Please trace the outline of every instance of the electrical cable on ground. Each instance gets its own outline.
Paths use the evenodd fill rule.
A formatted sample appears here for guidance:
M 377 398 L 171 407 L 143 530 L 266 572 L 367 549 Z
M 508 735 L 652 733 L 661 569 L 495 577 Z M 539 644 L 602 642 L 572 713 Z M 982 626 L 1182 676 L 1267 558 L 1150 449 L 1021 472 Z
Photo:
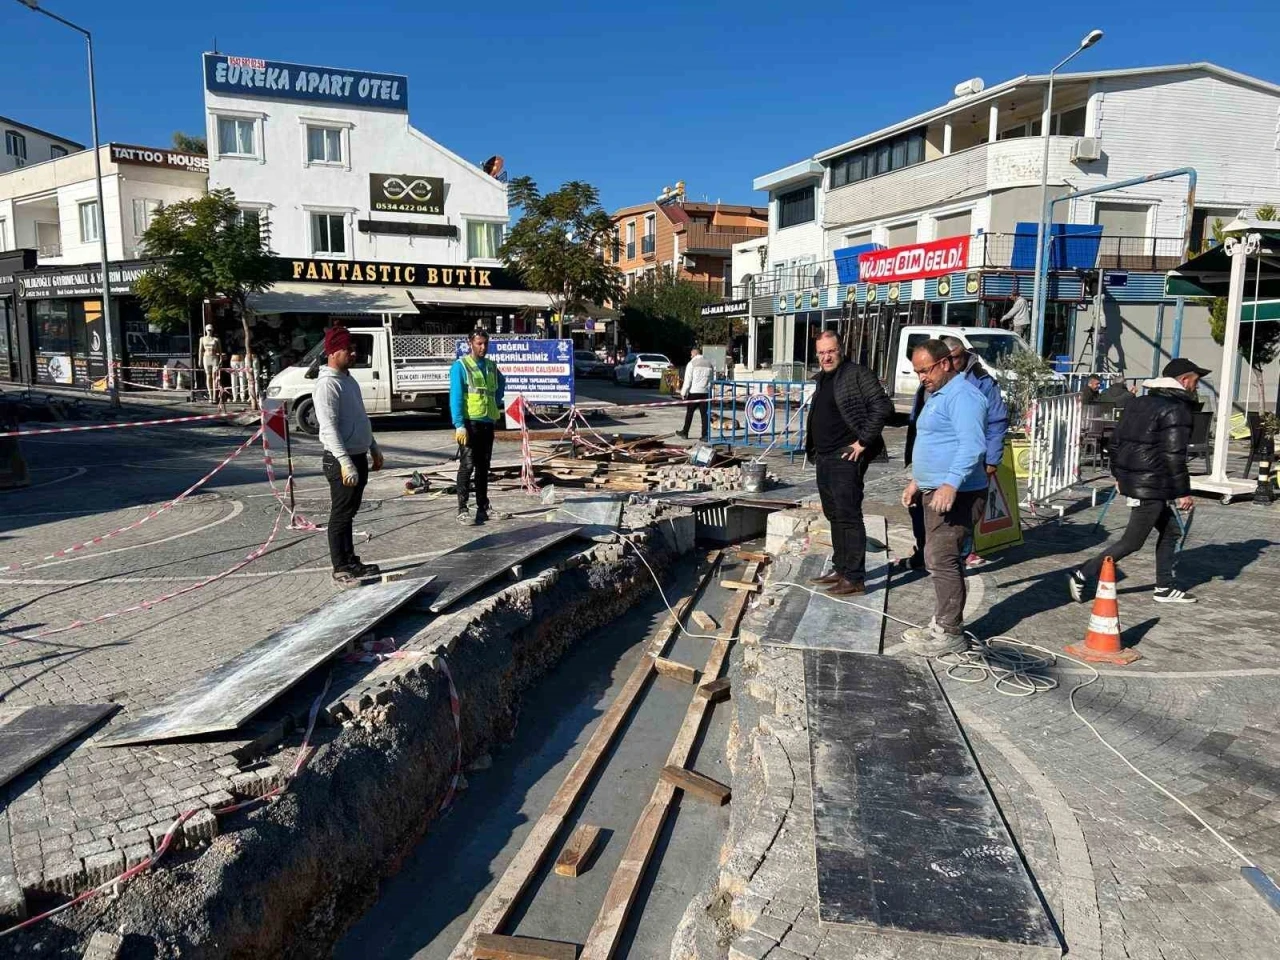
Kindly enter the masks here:
M 1080 713 L 1075 701 L 1076 693 L 1101 679 L 1100 671 L 1086 661 L 1008 636 L 997 636 L 983 641 L 967 630 L 966 634 L 979 648 L 961 655 L 945 655 L 936 659 L 946 667 L 948 676 L 959 679 L 952 671 L 956 669 L 985 671 L 981 677 L 962 680 L 962 682 L 979 682 L 987 676 L 994 677 L 996 689 L 1005 695 L 1021 697 L 1058 686 L 1057 681 L 1036 672 L 1054 665 L 1058 657 L 1085 667 L 1092 675 L 1070 690 L 1068 702 L 1071 713 L 1088 728 L 1097 740 L 1143 780 L 1177 805 L 1200 824 L 1207 832 L 1247 867 L 1257 870 L 1256 864 L 1236 847 L 1181 799 L 1142 771 L 1104 737 L 1091 722 Z M 844 598 L 834 597 L 798 583 L 779 580 L 774 583 L 798 588 L 828 600 L 849 605 L 908 626 L 923 629 L 920 625 Z M 1013 685 L 1014 691 L 1001 689 L 1002 685 Z
M 717 636 L 693 633 L 687 630 L 680 622 L 680 618 L 669 602 L 667 597 L 655 572 L 637 545 L 624 537 L 621 542 L 630 546 L 650 573 L 653 579 L 659 595 L 680 632 L 687 637 L 695 639 L 703 639 L 715 641 L 723 638 Z

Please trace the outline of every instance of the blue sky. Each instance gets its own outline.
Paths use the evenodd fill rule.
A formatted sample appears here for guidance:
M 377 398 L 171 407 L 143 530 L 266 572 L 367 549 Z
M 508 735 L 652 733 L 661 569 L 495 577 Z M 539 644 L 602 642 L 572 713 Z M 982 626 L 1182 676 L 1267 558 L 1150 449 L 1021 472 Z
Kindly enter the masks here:
M 47 0 L 52 10 L 94 31 L 102 138 L 163 147 L 174 130 L 201 131 L 200 53 L 213 47 L 235 55 L 408 74 L 412 124 L 474 163 L 502 153 L 513 175 L 530 174 L 545 188 L 575 177 L 595 183 L 609 208 L 654 198 L 663 185 L 685 179 L 690 198 L 759 203 L 751 178 L 947 100 L 956 82 L 981 75 L 989 86 L 1018 74 L 1046 71 L 1095 26 L 1107 32 L 1104 41 L 1074 61 L 1082 70 L 1207 60 L 1280 84 L 1280 1 L 1236 0 L 1221 6 L 1201 0 L 1109 0 L 1105 3 L 826 2 L 581 3 L 487 2 L 224 0 L 217 2 Z M 87 142 L 89 133 L 83 45 L 77 34 L 9 0 L 0 0 L 0 113 Z

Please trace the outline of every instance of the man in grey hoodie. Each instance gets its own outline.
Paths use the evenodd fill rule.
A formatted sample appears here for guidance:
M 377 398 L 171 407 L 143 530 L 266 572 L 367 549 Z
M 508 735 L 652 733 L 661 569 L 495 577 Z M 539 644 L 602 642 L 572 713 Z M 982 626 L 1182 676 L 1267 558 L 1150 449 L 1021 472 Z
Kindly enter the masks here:
M 313 397 L 319 428 L 319 437 L 324 449 L 322 468 L 330 487 L 331 509 L 327 530 L 333 580 L 341 586 L 348 586 L 380 572 L 376 565 L 363 563 L 354 551 L 353 520 L 359 509 L 369 470 L 380 471 L 384 461 L 373 435 L 359 385 L 348 372 L 356 356 L 350 332 L 345 327 L 332 327 L 325 332 L 324 346 L 327 362 L 319 371 Z

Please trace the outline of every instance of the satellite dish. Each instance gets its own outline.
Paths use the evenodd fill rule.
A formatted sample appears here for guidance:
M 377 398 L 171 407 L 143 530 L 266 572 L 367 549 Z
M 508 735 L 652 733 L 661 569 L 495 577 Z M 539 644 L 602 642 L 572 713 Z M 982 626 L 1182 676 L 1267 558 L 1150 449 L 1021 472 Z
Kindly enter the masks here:
M 495 155 L 487 159 L 482 166 L 482 170 L 487 174 L 495 178 L 499 177 L 505 167 L 505 162 L 503 157 L 499 155 Z

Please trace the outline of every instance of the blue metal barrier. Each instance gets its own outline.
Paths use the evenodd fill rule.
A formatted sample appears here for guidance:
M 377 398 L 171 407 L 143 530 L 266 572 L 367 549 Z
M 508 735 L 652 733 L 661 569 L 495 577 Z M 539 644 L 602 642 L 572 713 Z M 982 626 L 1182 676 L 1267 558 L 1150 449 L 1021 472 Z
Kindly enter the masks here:
M 815 388 L 815 383 L 802 381 L 744 380 L 717 380 L 712 383 L 708 401 L 710 414 L 716 418 L 711 431 L 714 442 L 730 444 L 735 447 L 754 447 L 779 449 L 795 455 L 804 451 L 809 401 Z

